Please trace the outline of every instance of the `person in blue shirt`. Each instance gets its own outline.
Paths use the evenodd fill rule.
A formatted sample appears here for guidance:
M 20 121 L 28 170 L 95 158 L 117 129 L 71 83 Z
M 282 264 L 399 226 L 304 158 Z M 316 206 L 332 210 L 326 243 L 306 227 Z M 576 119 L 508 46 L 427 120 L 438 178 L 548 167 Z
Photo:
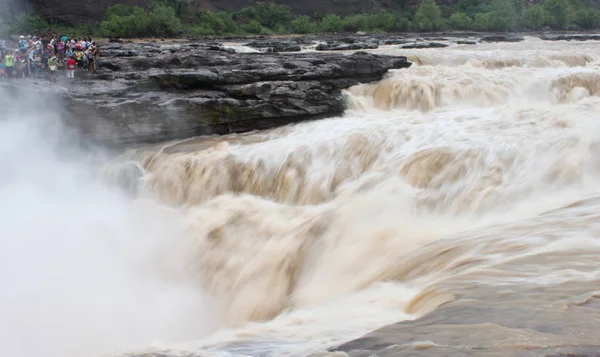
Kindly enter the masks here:
M 25 36 L 20 36 L 19 43 L 19 48 L 21 52 L 25 53 L 27 49 L 27 39 L 26 41 Z

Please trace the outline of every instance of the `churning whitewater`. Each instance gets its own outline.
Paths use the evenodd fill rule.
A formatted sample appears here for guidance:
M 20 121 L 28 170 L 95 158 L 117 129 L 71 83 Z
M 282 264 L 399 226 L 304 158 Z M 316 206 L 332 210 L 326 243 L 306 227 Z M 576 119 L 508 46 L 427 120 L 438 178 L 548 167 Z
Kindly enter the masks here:
M 126 356 L 151 352 L 174 356 L 306 356 L 317 353 L 357 356 L 535 356 L 593 351 L 600 349 L 600 268 L 598 264 L 600 224 L 600 120 L 600 45 L 596 42 L 546 42 L 531 38 L 519 43 L 456 45 L 441 49 L 407 50 L 387 45 L 371 52 L 406 56 L 415 64 L 407 69 L 392 71 L 380 82 L 355 86 L 344 92 L 349 108 L 343 116 L 254 133 L 186 140 L 131 150 L 95 170 L 90 160 L 71 155 L 68 162 L 47 152 L 44 133 L 25 137 L 23 126 L 36 121 L 3 124 L 0 133 L 14 144 L 0 146 L 3 157 L 10 157 L 0 188 L 5 201 L 0 225 L 2 284 L 14 290 L 0 293 L 4 325 L 0 340 L 16 356 L 78 357 L 84 355 Z M 39 325 L 34 329 L 22 319 L 35 313 Z M 47 271 L 56 262 L 66 271 L 58 275 Z M 57 178 L 57 183 L 40 176 L 40 170 Z

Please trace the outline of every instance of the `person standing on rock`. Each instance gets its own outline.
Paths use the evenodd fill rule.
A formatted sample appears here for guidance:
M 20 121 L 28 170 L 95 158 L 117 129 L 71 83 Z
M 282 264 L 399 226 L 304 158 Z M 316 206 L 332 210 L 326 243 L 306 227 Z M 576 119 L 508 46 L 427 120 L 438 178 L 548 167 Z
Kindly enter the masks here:
M 15 59 L 13 55 L 9 50 L 6 56 L 5 55 L 6 74 L 8 78 L 12 78 L 14 63 L 14 59 Z
M 27 48 L 27 41 L 25 37 L 26 36 L 20 36 L 19 43 L 19 48 L 22 54 L 26 54 Z
M 77 61 L 72 57 L 70 57 L 67 61 L 67 66 L 66 70 L 67 78 L 72 79 L 76 78 L 75 77 L 75 70 L 77 65 Z

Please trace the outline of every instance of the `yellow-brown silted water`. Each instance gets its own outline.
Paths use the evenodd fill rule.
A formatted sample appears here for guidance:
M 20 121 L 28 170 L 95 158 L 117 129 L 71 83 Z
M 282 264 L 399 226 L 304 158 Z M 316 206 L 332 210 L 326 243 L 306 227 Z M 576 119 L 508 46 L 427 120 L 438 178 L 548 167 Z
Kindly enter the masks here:
M 258 133 L 183 141 L 132 150 L 105 168 L 104 177 L 136 197 L 148 199 L 173 207 L 182 215 L 186 233 L 196 241 L 185 267 L 215 300 L 226 324 L 210 339 L 157 349 L 166 355 L 231 356 L 306 356 L 310 355 L 391 356 L 543 356 L 600 351 L 599 264 L 600 205 L 590 198 L 600 190 L 600 92 L 598 83 L 600 46 L 595 42 L 547 42 L 529 39 L 520 43 L 485 44 L 422 50 L 404 50 L 389 46 L 372 52 L 405 55 L 417 60 L 412 68 L 393 71 L 381 82 L 356 86 L 345 91 L 349 109 L 342 117 L 301 124 Z

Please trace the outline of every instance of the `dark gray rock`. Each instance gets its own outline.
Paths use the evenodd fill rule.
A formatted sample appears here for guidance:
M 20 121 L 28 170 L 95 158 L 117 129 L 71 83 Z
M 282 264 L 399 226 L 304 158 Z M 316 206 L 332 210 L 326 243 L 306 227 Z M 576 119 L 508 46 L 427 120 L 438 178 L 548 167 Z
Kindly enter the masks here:
M 174 43 L 161 45 L 146 43 L 128 45 L 127 56 L 118 48 L 103 50 L 104 55 L 98 62 L 97 74 L 77 73 L 78 78 L 73 82 L 68 82 L 61 75 L 56 85 L 49 85 L 42 79 L 2 82 L 0 86 L 9 86 L 12 93 L 34 95 L 65 103 L 64 122 L 78 130 L 88 141 L 113 146 L 154 142 L 200 135 L 224 134 L 270 128 L 300 121 L 334 116 L 343 113 L 345 105 L 341 90 L 360 83 L 380 80 L 390 69 L 410 67 L 405 57 L 381 56 L 360 52 L 349 55 L 334 53 L 302 53 L 292 54 L 236 53 L 208 50 L 198 43 Z
M 355 42 L 351 43 L 339 42 L 327 42 L 329 43 L 319 44 L 316 48 L 317 51 L 336 51 L 353 50 L 376 49 L 380 46 L 377 42 Z
M 563 41 L 561 40 L 568 41 L 600 41 L 600 35 L 566 35 L 562 34 L 560 35 L 545 35 L 539 36 L 540 39 L 548 41 Z
M 413 42 L 412 40 L 402 39 L 391 39 L 389 40 L 384 40 L 383 43 L 385 45 L 398 45 L 405 44 Z
M 463 40 L 460 40 L 456 41 L 456 44 L 463 45 L 475 45 L 478 43 L 475 41 Z
M 440 48 L 449 47 L 447 46 L 449 45 L 435 42 L 429 42 L 427 43 L 414 43 L 401 46 L 401 48 L 406 49 L 417 49 L 436 48 Z
M 260 50 L 264 52 L 274 53 L 281 52 L 297 52 L 301 51 L 301 47 L 295 42 L 287 41 L 254 41 L 244 45 L 250 47 Z
M 482 37 L 480 40 L 484 42 L 519 42 L 524 40 L 523 36 L 508 34 L 506 35 L 491 35 Z

